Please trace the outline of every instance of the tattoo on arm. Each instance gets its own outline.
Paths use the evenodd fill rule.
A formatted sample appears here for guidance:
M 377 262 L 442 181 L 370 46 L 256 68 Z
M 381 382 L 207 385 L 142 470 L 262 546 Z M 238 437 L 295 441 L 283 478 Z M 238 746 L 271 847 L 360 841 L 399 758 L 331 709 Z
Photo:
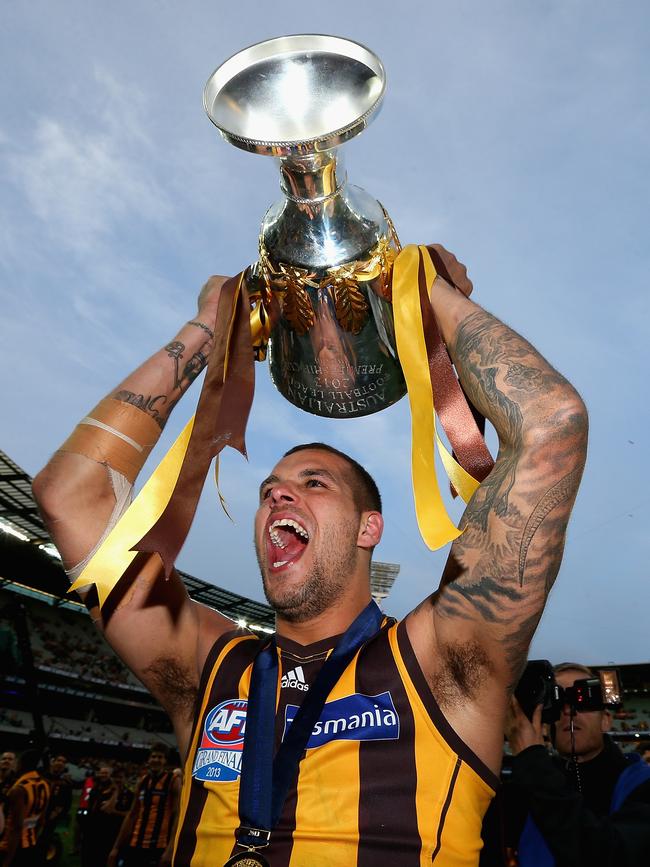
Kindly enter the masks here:
M 528 551 L 535 534 L 549 513 L 572 496 L 580 480 L 581 469 L 574 469 L 560 480 L 560 481 L 544 494 L 531 513 L 523 531 L 519 552 L 519 583 L 523 588 L 524 580 L 524 573 Z
M 172 362 L 172 371 L 173 379 L 168 393 L 153 395 L 138 394 L 128 390 L 119 390 L 114 395 L 115 399 L 128 403 L 137 407 L 150 415 L 162 429 L 177 402 L 191 384 L 198 376 L 206 365 L 208 360 L 209 348 L 213 336 L 211 329 L 198 322 L 191 322 L 191 324 L 201 328 L 209 335 L 201 346 L 184 364 L 185 344 L 178 340 L 171 341 L 163 349 Z
M 549 365 L 526 340 L 488 313 L 480 310 L 467 317 L 459 326 L 454 344 L 450 349 L 464 386 L 471 401 L 494 425 L 502 440 L 516 448 L 520 440 L 524 415 L 527 421 L 536 416 L 535 407 L 538 400 L 557 388 L 571 388 L 566 380 Z
M 187 323 L 190 325 L 196 327 L 204 331 L 209 336 L 210 340 L 214 340 L 214 332 L 208 326 L 203 323 L 199 321 L 193 320 Z
M 195 352 L 182 368 L 181 367 L 185 345 L 179 341 L 171 341 L 165 348 L 165 350 L 173 362 L 174 368 L 174 378 L 173 389 L 184 392 L 199 374 L 207 362 L 207 355 L 203 353 L 206 343 L 200 349 Z
M 463 534 L 454 542 L 439 590 L 431 598 L 439 625 L 447 639 L 441 658 L 447 677 L 455 669 L 444 661 L 453 646 L 458 657 L 457 632 L 444 621 L 475 622 L 479 639 L 501 648 L 492 658 L 505 662 L 509 680 L 516 684 L 532 637 L 561 563 L 567 521 L 581 476 L 586 449 L 587 425 L 586 414 L 571 386 L 525 340 L 489 314 L 479 310 L 462 321 L 450 350 L 469 400 L 495 425 L 501 446 L 495 466 L 471 500 L 462 519 Z M 457 671 L 452 678 L 458 685 L 457 694 L 466 694 Z

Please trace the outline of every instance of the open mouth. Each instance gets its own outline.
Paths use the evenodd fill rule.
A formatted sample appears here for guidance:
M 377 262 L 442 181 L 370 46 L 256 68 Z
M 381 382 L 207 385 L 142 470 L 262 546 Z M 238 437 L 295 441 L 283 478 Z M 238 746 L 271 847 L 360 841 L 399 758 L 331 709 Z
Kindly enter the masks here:
M 286 568 L 299 560 L 308 545 L 310 537 L 308 531 L 297 520 L 288 517 L 275 519 L 268 525 L 266 541 L 268 560 L 271 570 L 275 572 Z

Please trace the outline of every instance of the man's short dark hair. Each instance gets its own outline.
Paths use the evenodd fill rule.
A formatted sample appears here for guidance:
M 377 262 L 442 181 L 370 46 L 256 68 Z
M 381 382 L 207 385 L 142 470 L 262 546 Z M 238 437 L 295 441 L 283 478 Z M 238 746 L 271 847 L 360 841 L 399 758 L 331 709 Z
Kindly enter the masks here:
M 304 450 L 321 450 L 335 455 L 347 462 L 351 471 L 351 484 L 355 505 L 360 512 L 367 511 L 376 511 L 381 513 L 382 509 L 381 495 L 375 481 L 365 468 L 347 454 L 327 444 L 316 442 L 315 443 L 301 444 L 292 448 L 285 453 L 284 458 Z
M 150 747 L 148 755 L 150 756 L 153 754 L 161 754 L 167 759 L 169 753 L 169 749 L 165 743 L 159 742 L 154 742 Z
M 555 674 L 564 672 L 565 671 L 576 671 L 585 675 L 585 678 L 592 678 L 596 676 L 593 670 L 583 664 L 571 662 L 564 662 L 557 665 L 553 668 Z

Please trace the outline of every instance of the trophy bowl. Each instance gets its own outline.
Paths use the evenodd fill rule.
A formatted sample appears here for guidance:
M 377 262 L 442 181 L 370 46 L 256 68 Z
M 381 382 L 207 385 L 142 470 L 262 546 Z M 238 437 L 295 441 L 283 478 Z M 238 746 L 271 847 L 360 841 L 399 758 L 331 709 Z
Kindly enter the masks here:
M 244 150 L 278 158 L 283 198 L 268 209 L 261 226 L 258 263 L 247 274 L 247 285 L 253 306 L 251 321 L 256 359 L 265 358 L 267 346 L 272 380 L 283 396 L 300 409 L 328 418 L 354 418 L 376 412 L 400 399 L 407 389 L 397 355 L 392 314 L 390 278 L 392 263 L 400 248 L 392 223 L 380 203 L 358 187 L 349 185 L 337 147 L 362 132 L 376 115 L 385 93 L 386 79 L 381 60 L 362 44 L 339 37 L 322 35 L 294 35 L 273 39 L 248 47 L 225 61 L 210 77 L 204 89 L 204 108 L 226 141 Z M 263 340 L 254 337 L 267 328 Z
M 365 128 L 370 117 L 381 105 L 386 83 L 384 68 L 375 54 L 361 44 L 339 37 L 323 35 L 293 35 L 272 39 L 246 48 L 225 61 L 210 77 L 204 89 L 204 107 L 208 116 L 228 142 L 248 151 L 275 156 L 290 156 L 327 150 L 349 140 Z

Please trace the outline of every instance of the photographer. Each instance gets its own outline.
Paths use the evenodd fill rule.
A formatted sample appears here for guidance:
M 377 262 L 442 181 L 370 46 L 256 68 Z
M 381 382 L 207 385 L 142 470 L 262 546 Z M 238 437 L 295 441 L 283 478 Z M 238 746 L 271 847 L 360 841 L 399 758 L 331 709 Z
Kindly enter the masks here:
M 558 757 L 552 757 L 545 746 L 542 731 L 542 705 L 537 705 L 530 721 L 514 696 L 506 733 L 513 755 L 511 782 L 507 785 L 506 806 L 510 836 L 517 850 L 519 867 L 641 867 L 650 863 L 650 770 L 644 762 L 627 759 L 607 734 L 611 726 L 611 715 L 601 700 L 587 704 L 591 709 L 596 703 L 601 709 L 577 710 L 575 683 L 594 676 L 590 669 L 578 664 L 566 663 L 555 668 L 556 683 L 563 690 L 561 715 L 550 731 Z

